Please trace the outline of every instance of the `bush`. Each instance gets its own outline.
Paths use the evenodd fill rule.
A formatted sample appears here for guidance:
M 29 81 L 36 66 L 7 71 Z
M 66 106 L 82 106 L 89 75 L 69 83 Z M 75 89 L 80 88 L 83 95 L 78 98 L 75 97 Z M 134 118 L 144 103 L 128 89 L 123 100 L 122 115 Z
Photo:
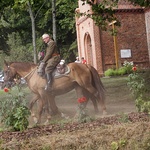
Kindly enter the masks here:
M 131 73 L 132 73 L 133 62 L 130 62 L 124 61 L 123 67 L 121 67 L 118 69 L 109 69 L 104 72 L 104 75 L 107 76 L 119 76 L 117 75 L 121 76 L 119 75 L 125 75 Z
M 26 106 L 26 100 L 24 95 L 25 94 L 21 92 L 21 87 L 17 86 L 14 86 L 12 90 L 6 89 L 8 88 L 4 88 L 4 91 L 8 93 L 7 98 L 0 101 L 0 118 L 2 123 L 7 127 L 11 127 L 13 130 L 17 131 L 21 131 L 26 130 L 29 124 L 28 118 L 30 114 L 29 110 Z
M 133 61 L 129 62 L 128 61 L 124 61 L 123 67 L 124 66 L 126 68 L 126 72 L 127 74 L 132 73 L 133 63 Z
M 127 74 L 127 71 L 125 67 L 120 67 L 122 68 L 117 69 L 119 70 L 109 69 L 106 71 L 104 73 L 105 76 L 118 76 Z
M 127 70 L 126 67 L 122 67 L 118 69 L 118 75 L 123 75 L 127 74 Z
M 129 75 L 128 82 L 127 84 L 132 92 L 133 96 L 134 94 L 135 99 L 135 103 L 138 111 L 141 112 L 145 112 L 150 114 L 150 69 L 145 71 L 146 72 L 139 73 L 141 72 L 137 72 L 137 70 L 135 66 L 133 69 L 134 72 Z
M 103 73 L 105 74 L 103 75 L 108 76 L 114 76 L 114 69 L 109 69 Z

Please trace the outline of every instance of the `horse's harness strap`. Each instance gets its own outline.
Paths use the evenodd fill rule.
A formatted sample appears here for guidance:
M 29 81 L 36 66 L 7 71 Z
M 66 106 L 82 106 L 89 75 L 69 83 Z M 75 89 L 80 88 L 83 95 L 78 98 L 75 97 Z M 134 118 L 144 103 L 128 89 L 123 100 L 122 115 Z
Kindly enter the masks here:
M 35 67 L 35 68 L 28 73 L 28 74 L 21 78 L 25 78 L 24 79 L 30 75 L 33 71 L 36 71 L 34 70 L 38 67 Z

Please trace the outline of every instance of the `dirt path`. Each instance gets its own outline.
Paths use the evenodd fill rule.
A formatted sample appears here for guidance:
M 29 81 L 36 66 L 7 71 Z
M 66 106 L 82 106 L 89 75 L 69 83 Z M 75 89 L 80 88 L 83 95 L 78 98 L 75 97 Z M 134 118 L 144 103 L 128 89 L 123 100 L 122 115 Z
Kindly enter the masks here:
M 116 92 L 115 97 L 117 98 L 111 98 L 111 94 L 112 96 L 115 94 L 107 93 L 106 96 L 106 104 L 108 115 L 112 115 L 116 114 L 123 113 L 135 112 L 136 110 L 134 102 L 131 96 L 130 98 L 128 94 L 128 98 L 126 95 L 121 97 Z M 65 113 L 66 114 L 72 115 L 75 114 L 78 108 L 77 103 L 77 98 L 75 92 L 76 91 L 72 91 L 62 96 L 58 96 L 56 99 L 56 103 L 61 111 Z M 89 101 L 87 107 L 88 112 L 92 115 L 94 115 L 94 110 L 93 105 L 91 101 Z M 100 106 L 99 105 L 99 110 L 101 110 Z M 100 114 L 101 116 L 101 111 Z

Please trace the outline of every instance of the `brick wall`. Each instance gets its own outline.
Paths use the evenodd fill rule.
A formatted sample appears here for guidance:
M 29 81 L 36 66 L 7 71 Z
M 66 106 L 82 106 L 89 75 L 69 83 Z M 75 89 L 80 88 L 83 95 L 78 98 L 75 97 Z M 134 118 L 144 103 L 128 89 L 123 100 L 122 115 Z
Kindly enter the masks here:
M 147 38 L 148 48 L 149 52 L 148 50 L 149 56 L 149 62 L 150 60 L 150 8 L 146 10 L 145 11 L 145 21 L 147 34 Z
M 117 12 L 116 15 L 119 20 L 121 24 L 121 26 L 120 27 L 116 27 L 118 33 L 117 36 L 117 45 L 119 61 L 119 65 L 121 66 L 125 60 L 134 62 L 134 64 L 139 65 L 143 67 L 148 67 L 149 63 L 149 59 L 147 43 L 147 37 L 146 33 L 145 20 L 144 13 L 141 9 L 141 11 L 136 10 L 138 11 L 131 11 Z M 102 32 L 102 42 L 101 40 L 102 46 L 102 48 L 104 60 L 105 67 L 104 65 L 104 70 L 111 67 L 115 67 L 115 61 L 114 44 L 113 37 L 107 32 Z M 121 58 L 120 51 L 122 49 L 131 49 L 131 58 Z

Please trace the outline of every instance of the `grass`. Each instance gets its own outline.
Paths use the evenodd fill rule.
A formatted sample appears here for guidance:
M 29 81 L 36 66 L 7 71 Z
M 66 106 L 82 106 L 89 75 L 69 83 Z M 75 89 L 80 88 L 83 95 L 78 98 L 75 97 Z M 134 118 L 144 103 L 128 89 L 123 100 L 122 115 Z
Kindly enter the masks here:
M 106 78 L 102 78 L 102 81 L 106 90 L 106 96 L 110 103 L 111 101 L 114 102 L 119 101 L 117 102 L 124 101 L 133 101 L 133 98 L 129 89 L 127 85 L 127 77 L 123 76 L 125 77 L 116 77 Z

